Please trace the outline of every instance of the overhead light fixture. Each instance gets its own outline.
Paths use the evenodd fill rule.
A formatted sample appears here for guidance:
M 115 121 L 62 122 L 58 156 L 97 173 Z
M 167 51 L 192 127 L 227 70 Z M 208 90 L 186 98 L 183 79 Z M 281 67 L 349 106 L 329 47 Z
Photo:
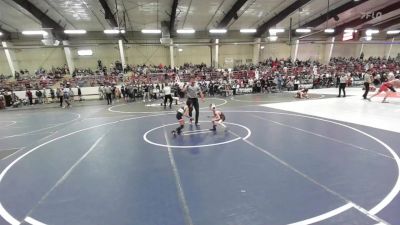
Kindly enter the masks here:
M 300 28 L 295 30 L 297 31 L 295 32 L 300 33 L 307 33 L 311 32 L 311 29 L 305 28 Z
M 114 34 L 125 33 L 125 30 L 120 30 L 115 29 L 111 30 L 104 30 L 103 32 L 106 34 Z
M 161 32 L 161 30 L 155 29 L 142 29 L 141 32 L 145 34 L 160 34 Z
M 181 52 L 184 50 L 181 48 L 179 48 L 178 51 Z
M 46 31 L 38 30 L 33 31 L 35 30 L 31 30 L 29 31 L 22 31 L 22 34 L 25 35 L 46 35 L 48 34 Z
M 370 36 L 370 35 L 379 33 L 379 30 L 372 29 L 368 29 L 367 31 L 366 29 L 366 35 Z
M 210 29 L 209 32 L 212 33 L 225 33 L 228 31 L 225 29 Z
M 119 30 L 104 30 L 104 33 L 107 34 L 118 34 L 119 32 Z
M 191 34 L 195 33 L 195 30 L 193 29 L 179 29 L 178 28 L 177 33 L 182 34 Z
M 259 47 L 262 49 L 263 49 L 266 47 L 264 46 Z
M 349 33 L 357 32 L 353 29 L 345 29 L 344 32 Z
M 281 28 L 271 28 L 270 30 L 269 28 L 269 33 L 272 34 L 281 33 L 285 32 L 285 29 Z
M 386 32 L 388 33 L 386 34 L 399 34 L 400 32 L 400 30 L 390 30 Z
M 324 32 L 327 33 L 334 33 L 335 31 L 335 29 L 329 28 L 327 29 L 325 29 Z
M 88 32 L 85 30 L 64 30 L 64 33 L 67 34 L 85 34 Z
M 240 33 L 253 33 L 257 32 L 257 29 L 240 29 Z
M 277 41 L 278 37 L 276 36 L 270 36 L 268 37 L 270 41 Z
M 4 33 L 0 32 L 0 36 L 4 35 L 2 34 Z
M 93 55 L 93 54 L 92 50 L 88 49 L 84 50 L 78 50 L 78 55 L 81 56 L 89 56 Z

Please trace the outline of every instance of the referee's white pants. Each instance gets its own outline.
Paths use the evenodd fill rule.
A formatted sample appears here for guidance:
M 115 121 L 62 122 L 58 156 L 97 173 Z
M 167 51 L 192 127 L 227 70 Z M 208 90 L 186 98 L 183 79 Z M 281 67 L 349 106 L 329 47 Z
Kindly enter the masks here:
M 150 101 L 150 97 L 149 92 L 144 92 L 143 97 L 143 101 L 147 100 L 146 99 L 146 95 L 149 102 Z

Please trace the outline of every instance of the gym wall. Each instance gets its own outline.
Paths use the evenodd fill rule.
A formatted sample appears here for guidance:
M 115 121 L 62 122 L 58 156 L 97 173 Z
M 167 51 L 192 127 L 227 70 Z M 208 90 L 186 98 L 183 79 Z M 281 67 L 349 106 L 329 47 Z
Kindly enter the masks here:
M 120 60 L 118 43 L 106 44 L 99 42 L 91 41 L 87 48 L 82 42 L 80 47 L 71 47 L 71 51 L 75 68 L 88 68 L 95 69 L 97 66 L 97 60 L 101 59 L 104 66 L 108 67 L 117 60 Z M 66 62 L 65 54 L 62 47 L 56 48 L 39 48 L 13 49 L 20 69 L 27 69 L 32 73 L 40 67 L 49 69 L 53 66 L 63 66 Z M 132 44 L 125 44 L 124 47 L 126 63 L 135 65 L 139 64 L 170 65 L 170 54 L 168 46 L 156 45 Z M 385 44 L 372 44 L 364 43 L 363 48 L 361 44 L 348 44 L 339 42 L 335 42 L 331 57 L 359 57 L 362 48 L 365 57 L 376 56 L 384 57 L 388 54 L 390 47 L 389 41 Z M 250 63 L 253 57 L 253 45 L 249 44 L 237 45 L 233 44 L 231 45 L 220 45 L 219 50 L 219 67 L 224 68 L 230 68 L 237 64 L 241 64 Z M 178 47 L 174 47 L 174 60 L 176 67 L 186 62 L 196 64 L 204 63 L 211 65 L 211 47 L 206 44 L 198 46 L 193 46 L 185 45 Z M 311 59 L 318 60 L 326 64 L 329 54 L 331 44 L 309 43 L 299 43 L 297 58 L 302 60 Z M 296 48 L 295 43 L 291 46 L 285 43 L 263 43 L 264 49 L 260 49 L 260 62 L 270 58 L 286 58 L 290 56 L 294 57 Z M 8 64 L 4 51 L 0 51 L 0 73 L 6 74 L 10 74 L 10 70 Z M 80 49 L 90 49 L 94 52 L 92 56 L 79 56 L 76 52 Z M 392 57 L 396 57 L 400 51 L 400 45 L 393 45 L 390 55 Z M 182 47 L 182 51 L 177 50 Z
M 7 75 L 11 73 L 10 68 L 7 61 L 6 56 L 4 51 L 0 51 L 0 74 L 2 74 Z

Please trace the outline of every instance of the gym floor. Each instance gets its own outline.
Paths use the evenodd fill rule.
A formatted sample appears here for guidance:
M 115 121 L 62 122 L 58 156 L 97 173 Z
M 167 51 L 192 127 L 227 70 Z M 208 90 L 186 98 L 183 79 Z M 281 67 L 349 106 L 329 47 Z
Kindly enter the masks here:
M 224 98 L 207 98 L 204 103 L 200 102 L 200 128 L 187 124 L 182 135 L 175 137 L 170 132 L 178 126 L 175 116 L 176 105 L 165 111 L 158 101 L 149 103 L 116 103 L 110 107 L 104 102 L 79 103 L 68 109 L 45 106 L 29 110 L 7 110 L 0 113 L 0 224 L 34 224 L 153 225 L 293 225 L 320 224 L 324 225 L 351 224 L 369 225 L 382 224 L 400 224 L 399 174 L 400 132 L 398 113 L 400 101 L 390 98 L 391 103 L 381 104 L 379 96 L 371 102 L 361 100 L 361 89 L 348 89 L 348 98 L 336 98 L 336 89 L 311 90 L 311 99 L 305 100 L 294 99 L 292 93 L 246 95 Z M 211 128 L 208 106 L 212 102 L 225 113 L 227 130 L 220 126 L 215 133 L 207 129 Z

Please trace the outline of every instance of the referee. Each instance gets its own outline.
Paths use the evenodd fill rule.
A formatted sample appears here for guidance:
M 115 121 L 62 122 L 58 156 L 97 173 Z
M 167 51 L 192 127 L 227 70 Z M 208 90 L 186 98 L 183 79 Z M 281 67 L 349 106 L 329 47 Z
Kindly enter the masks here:
M 189 108 L 189 116 L 192 117 L 193 106 L 195 108 L 196 112 L 195 121 L 195 125 L 198 126 L 199 110 L 199 105 L 198 96 L 199 94 L 201 98 L 204 103 L 204 96 L 199 85 L 195 83 L 195 78 L 191 78 L 190 83 L 190 85 L 186 85 L 183 89 L 183 92 L 186 92 L 188 98 L 186 103 Z
M 369 92 L 369 88 L 371 83 L 371 74 L 370 76 L 369 71 L 365 73 L 364 76 L 364 85 L 365 91 L 363 95 L 363 99 L 367 99 L 367 96 Z

